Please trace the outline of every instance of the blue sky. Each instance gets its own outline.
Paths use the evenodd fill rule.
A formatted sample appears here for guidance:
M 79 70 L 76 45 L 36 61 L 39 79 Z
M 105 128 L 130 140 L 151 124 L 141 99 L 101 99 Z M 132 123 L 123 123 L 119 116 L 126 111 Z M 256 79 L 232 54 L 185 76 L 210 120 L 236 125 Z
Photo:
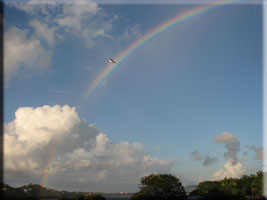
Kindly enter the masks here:
M 262 77 L 262 9 L 260 5 L 228 5 L 219 7 L 193 17 L 166 30 L 144 44 L 128 56 L 85 100 L 81 99 L 88 86 L 104 67 L 108 59 L 117 55 L 148 31 L 165 21 L 198 5 L 119 5 L 95 4 L 91 2 L 81 1 L 82 6 L 73 6 L 53 4 L 47 5 L 7 4 L 5 8 L 5 44 L 13 48 L 6 50 L 4 110 L 5 123 L 13 128 L 7 128 L 6 135 L 17 135 L 7 143 L 7 148 L 17 138 L 32 137 L 36 139 L 29 139 L 29 152 L 36 149 L 33 143 L 42 144 L 45 150 L 50 141 L 40 142 L 36 137 L 41 130 L 52 130 L 49 123 L 39 127 L 39 120 L 49 119 L 55 105 L 75 107 L 77 117 L 91 128 L 84 139 L 93 140 L 96 147 L 103 133 L 106 138 L 105 143 L 111 151 L 121 144 L 129 154 L 127 159 L 144 162 L 141 158 L 151 156 L 151 169 L 144 164 L 144 170 L 129 171 L 129 180 L 122 180 L 111 187 L 108 178 L 125 172 L 115 171 L 113 176 L 109 175 L 109 169 L 104 167 L 102 171 L 97 171 L 100 178 L 98 182 L 76 182 L 65 185 L 48 176 L 46 185 L 57 188 L 76 189 L 74 184 L 81 183 L 93 184 L 93 189 L 113 192 L 122 190 L 133 191 L 137 189 L 138 179 L 126 186 L 124 181 L 129 182 L 130 177 L 139 177 L 147 173 L 160 172 L 172 173 L 180 177 L 184 185 L 195 184 L 199 181 L 219 178 L 223 176 L 235 177 L 247 173 L 253 173 L 261 168 L 262 164 Z M 91 163 L 87 171 L 96 170 L 92 162 L 98 162 L 97 157 L 90 157 L 93 149 L 87 149 L 77 143 L 75 147 L 70 145 L 72 149 L 60 154 L 60 146 L 53 166 L 65 166 L 74 177 L 83 177 L 81 173 L 71 171 L 71 164 L 67 165 L 67 159 L 76 153 L 78 149 L 85 149 L 87 153 L 80 161 L 84 164 L 85 160 Z M 10 183 L 26 183 L 30 180 L 40 181 L 42 172 L 31 174 L 18 168 L 13 169 L 11 160 L 6 166 L 7 176 L 6 180 Z M 14 115 L 18 109 L 23 110 L 32 106 L 32 113 Z M 37 163 L 36 157 L 26 153 L 23 158 Z M 29 174 L 20 178 L 13 178 L 16 173 Z M 49 106 L 46 112 L 37 113 L 45 105 Z M 29 130 L 34 134 L 26 136 L 22 130 Z M 58 131 L 46 132 L 52 138 Z M 128 168 L 134 168 L 139 165 L 128 163 Z M 26 125 L 31 119 L 36 121 L 29 123 L 38 130 Z M 134 145 L 136 142 L 142 146 L 141 150 Z M 122 163 L 117 157 L 113 155 L 113 160 Z M 15 155 L 11 152 L 7 155 L 15 159 Z M 110 161 L 101 157 L 101 163 Z M 91 130 L 95 133 L 94 137 L 89 136 Z M 89 190 L 81 184 L 82 190 Z M 62 127 L 60 133 L 65 134 Z

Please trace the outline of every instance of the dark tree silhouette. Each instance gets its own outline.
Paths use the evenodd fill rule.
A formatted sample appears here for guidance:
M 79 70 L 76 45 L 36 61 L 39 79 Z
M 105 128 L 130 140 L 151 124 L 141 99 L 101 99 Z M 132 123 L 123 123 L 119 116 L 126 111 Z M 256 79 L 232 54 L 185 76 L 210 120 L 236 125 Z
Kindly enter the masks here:
M 180 200 L 185 199 L 186 195 L 184 188 L 182 184 L 178 178 L 173 175 L 169 174 L 151 174 L 151 175 L 143 177 L 141 179 L 140 187 L 140 191 L 132 196 L 131 200 L 159 200 L 157 199 L 166 200 Z

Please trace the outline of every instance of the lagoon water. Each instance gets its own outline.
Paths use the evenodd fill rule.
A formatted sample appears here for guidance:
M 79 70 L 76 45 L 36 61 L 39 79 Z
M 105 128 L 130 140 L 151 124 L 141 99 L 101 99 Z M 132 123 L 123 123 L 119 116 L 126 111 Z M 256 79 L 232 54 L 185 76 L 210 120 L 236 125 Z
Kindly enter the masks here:
M 131 196 L 129 195 L 130 196 L 124 195 L 126 196 L 105 196 L 106 200 L 130 200 Z
M 105 199 L 108 200 L 130 200 L 131 196 L 129 195 L 130 196 L 124 195 L 126 196 L 105 196 Z M 57 198 L 46 198 L 44 199 L 39 199 L 42 200 L 61 200 Z

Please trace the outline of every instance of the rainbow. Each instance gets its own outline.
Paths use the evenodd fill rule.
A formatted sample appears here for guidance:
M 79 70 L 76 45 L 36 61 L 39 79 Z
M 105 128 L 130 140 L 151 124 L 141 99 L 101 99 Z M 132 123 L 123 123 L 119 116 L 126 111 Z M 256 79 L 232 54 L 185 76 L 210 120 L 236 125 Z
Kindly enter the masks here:
M 223 1 L 219 1 L 211 3 L 207 5 L 199 6 L 184 12 L 166 21 L 149 31 L 139 39 L 134 42 L 127 48 L 121 52 L 114 58 L 117 62 L 116 64 L 110 63 L 107 64 L 104 68 L 95 78 L 89 85 L 83 96 L 83 100 L 89 96 L 106 77 L 125 59 L 134 51 L 139 47 L 159 34 L 179 23 L 199 14 L 203 13 L 209 10 L 226 4 L 234 0 L 221 0 Z
M 139 39 L 134 42 L 127 48 L 121 52 L 114 58 L 117 62 L 116 64 L 108 63 L 104 68 L 89 85 L 83 96 L 83 100 L 87 98 L 97 87 L 111 72 L 113 70 L 125 59 L 134 51 L 139 47 L 157 35 L 179 23 L 194 16 L 198 15 L 209 10 L 223 5 L 236 0 L 222 0 L 203 6 L 199 6 L 184 12 L 164 22 L 148 32 L 143 36 Z M 51 148 L 50 154 L 46 164 L 43 171 L 41 179 L 41 185 L 43 186 L 45 185 L 49 168 L 56 152 L 57 147 L 60 142 L 60 137 L 56 139 L 53 149 Z M 42 197 L 41 190 L 40 192 L 40 197 Z
M 54 142 L 53 147 L 52 147 L 49 155 L 45 166 L 41 177 L 40 185 L 43 187 L 45 187 L 45 183 L 46 183 L 47 176 L 51 163 L 52 162 L 56 152 L 58 145 L 60 144 L 61 138 L 59 135 L 58 137 L 56 137 Z M 43 199 L 43 192 L 41 188 L 39 192 L 39 197 Z

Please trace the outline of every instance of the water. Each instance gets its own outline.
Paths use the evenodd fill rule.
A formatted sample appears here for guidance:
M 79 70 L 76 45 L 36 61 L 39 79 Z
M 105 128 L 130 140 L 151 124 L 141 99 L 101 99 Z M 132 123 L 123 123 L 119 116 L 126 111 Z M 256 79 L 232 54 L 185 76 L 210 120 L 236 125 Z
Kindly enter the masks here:
M 105 196 L 106 200 L 130 200 L 131 196 L 129 195 L 130 196 L 126 195 L 124 196 Z

